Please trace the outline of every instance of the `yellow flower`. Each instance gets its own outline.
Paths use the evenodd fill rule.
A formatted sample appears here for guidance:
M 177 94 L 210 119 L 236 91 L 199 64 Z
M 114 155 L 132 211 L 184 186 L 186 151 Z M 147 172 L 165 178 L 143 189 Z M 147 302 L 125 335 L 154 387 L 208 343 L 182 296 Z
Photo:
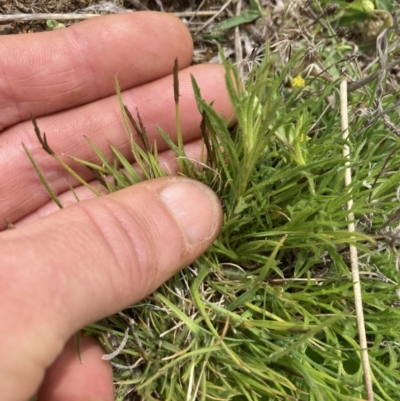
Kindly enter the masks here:
M 306 135 L 303 133 L 301 133 L 299 139 L 300 143 L 301 142 L 309 141 L 311 138 L 307 135 Z
M 299 73 L 295 78 L 293 78 L 292 86 L 301 88 L 305 86 L 305 81 L 301 76 Z

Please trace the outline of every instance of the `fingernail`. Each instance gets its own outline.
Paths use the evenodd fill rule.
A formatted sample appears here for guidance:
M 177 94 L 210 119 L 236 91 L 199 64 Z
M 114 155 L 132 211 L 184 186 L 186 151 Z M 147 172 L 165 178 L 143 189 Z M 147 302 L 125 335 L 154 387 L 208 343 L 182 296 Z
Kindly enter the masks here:
M 196 242 L 201 241 L 212 235 L 214 235 L 220 220 L 220 204 L 218 198 L 210 188 L 200 182 L 189 180 L 179 180 L 164 188 L 160 193 L 159 197 L 172 213 L 182 228 L 189 242 Z

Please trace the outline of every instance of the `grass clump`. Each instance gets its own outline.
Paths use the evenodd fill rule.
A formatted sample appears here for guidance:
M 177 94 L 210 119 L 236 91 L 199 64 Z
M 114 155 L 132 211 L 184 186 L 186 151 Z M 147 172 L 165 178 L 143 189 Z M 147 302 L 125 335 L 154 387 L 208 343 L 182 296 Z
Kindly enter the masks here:
M 399 211 L 400 153 L 399 117 L 394 107 L 398 93 L 386 84 L 386 65 L 393 61 L 383 47 L 368 82 L 360 80 L 356 55 L 351 46 L 343 44 L 332 26 L 328 42 L 316 45 L 302 32 L 287 32 L 268 50 L 260 65 L 253 68 L 245 83 L 233 65 L 225 59 L 226 83 L 238 122 L 230 131 L 225 122 L 201 96 L 201 90 L 193 78 L 193 87 L 199 110 L 203 117 L 202 130 L 206 160 L 202 163 L 193 162 L 186 157 L 181 140 L 175 145 L 160 128 L 160 134 L 176 154 L 181 174 L 205 182 L 217 192 L 224 206 L 224 223 L 219 237 L 206 253 L 141 303 L 86 328 L 86 332 L 95 334 L 112 357 L 115 372 L 117 400 L 132 399 L 171 401 L 217 400 L 319 400 L 396 400 L 400 381 L 400 322 L 397 248 Z M 114 159 L 108 161 L 91 142 L 100 161 L 99 165 L 79 160 L 93 171 L 100 183 L 112 192 L 143 180 L 166 175 L 159 165 L 157 151 L 148 141 L 140 116 L 134 119 L 119 97 L 139 174 L 113 145 Z M 349 250 L 351 246 L 357 247 L 363 307 L 373 395 L 366 394 L 354 299 Z M 350 137 L 346 140 L 342 138 L 339 91 L 339 82 L 345 74 L 349 78 Z M 344 178 L 347 167 L 352 169 L 352 183 L 345 187 Z M 355 233 L 348 230 L 349 212 L 354 213 Z M 179 124 L 178 83 L 175 79 L 178 138 Z M 391 30 L 380 31 L 381 38 L 390 43 Z M 350 158 L 342 156 L 345 145 L 350 149 Z M 351 211 L 345 207 L 350 199 L 354 202 Z

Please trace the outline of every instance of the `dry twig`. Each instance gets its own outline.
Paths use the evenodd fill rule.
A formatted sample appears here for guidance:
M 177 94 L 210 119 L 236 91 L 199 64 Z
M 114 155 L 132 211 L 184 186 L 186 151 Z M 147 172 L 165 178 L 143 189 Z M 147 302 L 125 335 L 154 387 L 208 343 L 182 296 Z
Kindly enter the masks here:
M 364 316 L 362 300 L 362 295 L 359 270 L 357 249 L 354 245 L 350 245 L 350 258 L 354 293 L 355 305 L 360 347 L 361 357 L 364 375 L 364 379 L 367 397 L 368 401 L 373 401 L 374 397 L 369 358 L 367 341 L 366 337 Z M 349 137 L 348 122 L 348 102 L 347 97 L 348 91 L 346 78 L 341 81 L 340 88 L 341 125 L 342 137 L 345 142 L 343 149 L 343 156 L 348 159 L 350 155 L 349 147 L 346 143 Z M 353 200 L 351 197 L 347 203 L 348 217 L 348 230 L 355 233 L 354 213 L 351 211 L 353 207 Z M 345 165 L 345 186 L 350 187 L 352 180 L 350 163 L 348 160 Z
M 38 13 L 26 14 L 22 13 L 20 14 L 4 14 L 0 15 L 0 23 L 12 22 L 17 21 L 35 21 L 58 20 L 82 20 L 94 18 L 103 16 L 103 14 L 85 13 L 86 14 L 72 13 L 59 14 L 53 13 Z M 185 17 L 200 16 L 215 16 L 220 12 L 208 11 L 186 11 L 184 12 L 177 12 L 169 13 L 181 18 Z M 134 12 L 130 10 L 126 10 L 126 12 Z

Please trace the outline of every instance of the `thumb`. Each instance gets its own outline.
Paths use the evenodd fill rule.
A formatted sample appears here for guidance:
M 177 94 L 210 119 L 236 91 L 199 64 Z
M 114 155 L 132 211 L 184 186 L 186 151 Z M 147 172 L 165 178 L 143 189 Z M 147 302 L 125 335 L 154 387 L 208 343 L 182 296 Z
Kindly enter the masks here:
M 208 248 L 217 235 L 222 219 L 221 207 L 215 194 L 206 185 L 184 178 L 168 177 L 144 182 L 101 198 L 84 201 L 14 230 L 0 233 L 0 254 L 2 258 L 0 269 L 0 303 L 7 306 L 0 309 L 0 330 L 2 337 L 0 344 L 0 387 L 5 400 L 27 399 L 38 388 L 46 369 L 54 360 L 69 337 L 83 326 L 127 307 L 149 294 L 181 268 L 189 264 Z

